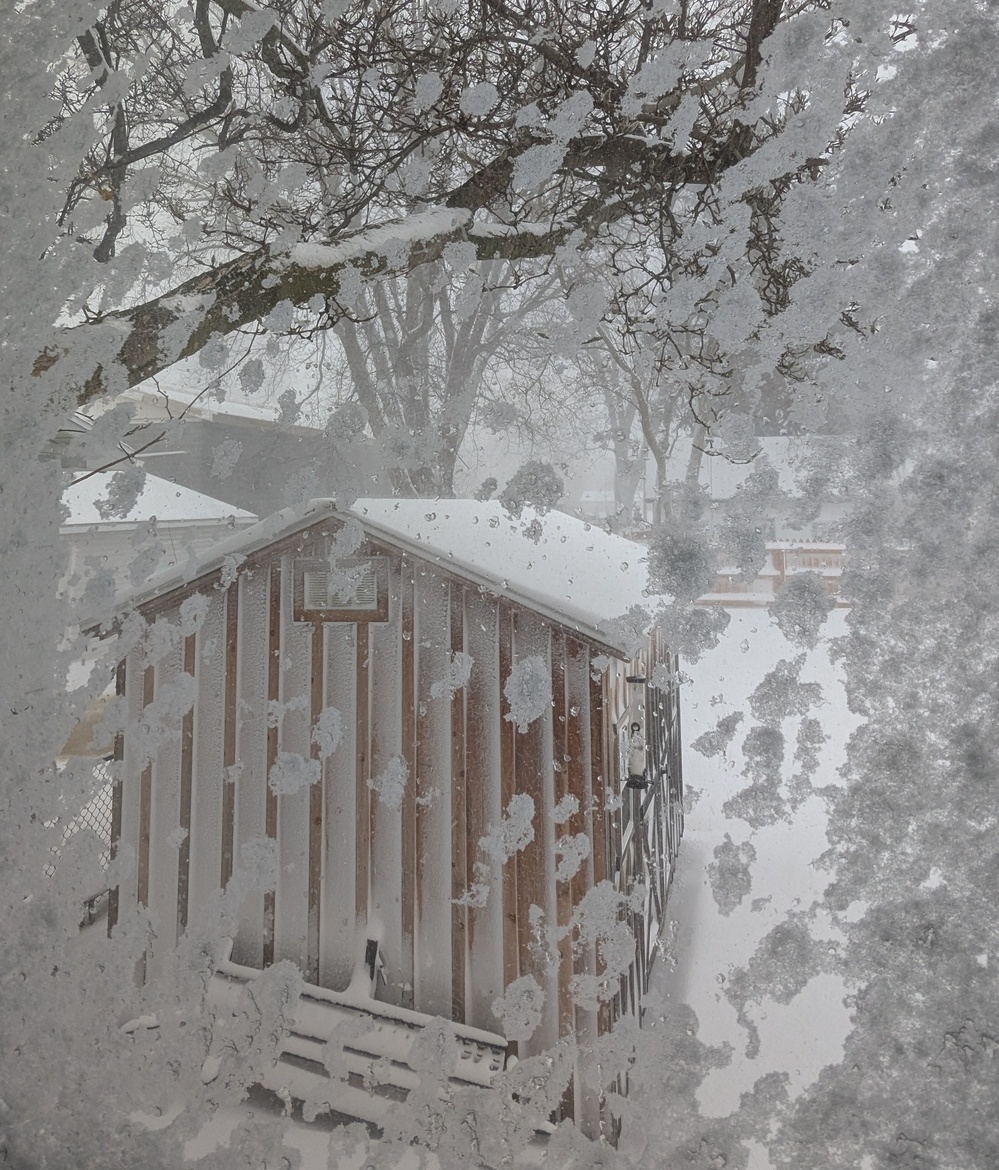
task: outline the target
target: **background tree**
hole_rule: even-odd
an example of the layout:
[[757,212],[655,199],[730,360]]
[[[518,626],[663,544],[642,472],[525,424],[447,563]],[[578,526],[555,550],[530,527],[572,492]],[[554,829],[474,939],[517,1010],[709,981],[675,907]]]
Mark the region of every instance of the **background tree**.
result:
[[[166,19],[159,6],[136,0],[111,6],[84,34],[59,83],[64,107],[45,130],[51,137],[83,98],[101,127],[65,197],[63,224],[70,240],[87,239],[110,265],[90,295],[69,306],[89,323],[52,340],[34,364],[40,375],[70,349],[78,355],[59,375],[83,397],[137,382],[253,321],[279,326],[294,305],[333,325],[357,278],[391,276],[440,258],[450,243],[469,242],[479,258],[520,260],[603,242],[627,252],[626,270],[634,275],[636,254],[646,253],[628,287],[633,316],[642,304],[658,328],[687,319],[705,297],[724,302],[733,328],[750,314],[757,327],[790,306],[792,285],[830,259],[782,222],[789,205],[800,217],[803,195],[832,165],[873,84],[865,38],[889,37],[875,16],[850,9],[851,35],[818,4],[754,0],[738,3],[684,5],[674,14],[627,2],[580,11],[575,5],[412,5],[406,0],[332,8],[315,0],[288,0],[262,11],[240,0],[202,0]],[[150,240],[168,240],[192,276],[150,300],[143,298],[170,278],[155,262]],[[816,344],[827,334],[836,299],[804,340],[792,329],[794,344]],[[776,359],[789,340],[770,330]],[[100,343],[109,351],[98,363],[91,350]],[[681,274],[688,292],[675,294]]]

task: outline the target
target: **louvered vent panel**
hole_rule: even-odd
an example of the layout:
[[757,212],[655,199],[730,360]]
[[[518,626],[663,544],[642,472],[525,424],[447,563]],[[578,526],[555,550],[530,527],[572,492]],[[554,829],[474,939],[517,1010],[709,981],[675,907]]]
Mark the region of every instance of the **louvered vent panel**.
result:
[[337,609],[368,610],[377,608],[378,603],[376,574],[373,564],[360,566],[364,570],[354,592],[344,587],[342,577],[352,584],[358,571],[353,567],[345,569],[336,577],[330,571],[308,570],[304,571],[304,607],[309,610]]

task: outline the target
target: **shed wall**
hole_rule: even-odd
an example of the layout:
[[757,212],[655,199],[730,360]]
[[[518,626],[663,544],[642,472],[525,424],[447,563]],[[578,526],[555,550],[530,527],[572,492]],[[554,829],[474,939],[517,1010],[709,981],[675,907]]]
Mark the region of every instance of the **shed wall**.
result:
[[[240,906],[233,960],[253,967],[291,958],[310,981],[337,991],[369,976],[363,962],[367,940],[377,939],[382,968],[373,993],[390,1003],[495,1031],[493,1004],[513,980],[530,974],[545,991],[541,1024],[520,1053],[538,1052],[574,1031],[585,1046],[623,1011],[637,1011],[658,929],[678,831],[679,774],[653,786],[638,804],[621,802],[620,736],[640,706],[652,724],[655,689],[627,683],[637,672],[647,676],[670,655],[655,641],[633,662],[594,668],[598,650],[573,632],[459,579],[442,567],[368,541],[359,553],[388,559],[388,620],[295,621],[293,600],[296,557],[328,557],[332,530],[327,525],[248,559],[233,582],[206,581],[158,604],[153,636],[127,657],[125,691],[131,723],[141,727],[157,697],[183,674],[194,675],[192,711],[165,708],[159,717],[165,736],[150,763],[135,732],[125,736],[124,779],[117,801],[122,840],[137,849],[137,875],[118,890],[117,916],[140,904],[148,907],[162,952],[227,883],[273,843],[277,871],[274,892],[252,888]],[[599,940],[573,929],[578,906],[594,885],[605,880],[629,896],[655,848],[670,849],[634,918],[636,960],[602,1004],[577,1005],[572,981],[600,978]],[[552,704],[523,732],[508,721],[504,685],[514,667],[527,657],[540,658],[551,681]],[[512,796],[524,792],[534,800],[534,839],[505,860],[485,843],[495,837]],[[185,625],[180,605],[198,589],[208,601],[205,619],[194,632]],[[339,711],[342,735],[331,754],[315,731],[328,709]],[[577,1079],[565,1108],[581,1116],[594,1112]],[[275,777],[295,775],[320,777],[294,791],[273,791]],[[458,654],[474,662],[466,684],[455,686]],[[661,720],[675,726],[673,695]]]

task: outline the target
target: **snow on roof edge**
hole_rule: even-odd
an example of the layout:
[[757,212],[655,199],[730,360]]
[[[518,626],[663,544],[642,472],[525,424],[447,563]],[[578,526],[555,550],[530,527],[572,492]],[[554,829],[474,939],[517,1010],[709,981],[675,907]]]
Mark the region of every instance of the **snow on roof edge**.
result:
[[[359,499],[349,511],[340,510],[334,498],[319,498],[283,509],[217,543],[200,556],[192,557],[185,565],[172,567],[156,575],[142,586],[116,599],[115,610],[117,615],[143,607],[220,570],[229,558],[243,559],[281,539],[325,519],[355,520],[372,536],[426,561],[441,562],[447,571],[510,601],[523,606],[625,658],[630,656],[629,639],[613,628],[618,618],[599,625],[570,604],[557,604],[481,570],[463,560],[446,562],[438,549],[358,511],[369,501]],[[646,607],[652,615],[664,598],[648,597]],[[80,627],[92,629],[107,625],[102,619],[91,619]],[[575,518],[559,512],[558,517],[577,522]],[[418,501],[425,505],[434,501]]]

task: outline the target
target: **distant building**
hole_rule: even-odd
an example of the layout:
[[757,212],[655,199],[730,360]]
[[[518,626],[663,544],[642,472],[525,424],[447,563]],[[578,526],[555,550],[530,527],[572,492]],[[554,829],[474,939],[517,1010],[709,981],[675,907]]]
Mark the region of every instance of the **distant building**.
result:
[[218,401],[207,393],[173,387],[164,394],[137,388],[128,393],[137,421],[165,428],[164,440],[144,453],[147,467],[159,475],[261,515],[270,514],[310,494],[346,492],[366,496],[392,491],[384,470],[388,457],[374,440],[359,434],[343,433],[334,425],[313,425],[305,421],[281,422],[277,407],[257,406],[231,400]]
[[[246,897],[228,959],[214,976],[211,992],[217,1010],[238,1012],[242,991],[272,962],[292,959],[307,982],[296,1024],[265,1084],[329,1110],[376,1123],[415,1080],[405,1055],[415,1033],[439,1015],[452,1022],[462,1051],[453,1078],[484,1085],[513,1052],[526,1057],[575,1036],[581,1053],[560,1110],[594,1136],[607,1127],[600,1096],[581,1074],[597,1036],[640,1009],[664,918],[683,823],[677,659],[632,607],[649,604],[643,547],[559,513],[513,519],[496,502],[365,499],[345,514],[323,499],[279,513],[239,534],[194,564],[179,565],[138,593],[129,604],[149,622],[146,640],[130,650],[117,673],[132,728],[120,745],[123,778],[114,795],[114,849],[134,849],[136,874],[111,893],[109,928],[138,905],[148,907],[156,931],[144,968],[150,978],[208,901],[269,840],[277,854],[276,888]],[[533,1020],[516,1026],[493,1005],[535,984],[544,993]],[[382,1086],[361,1074],[388,1043],[395,1056]],[[340,1076],[331,1075],[328,1045],[346,1042]],[[161,743],[148,754],[141,728],[161,724]],[[350,1042],[336,1040],[335,1027],[351,1019]],[[618,966],[622,929],[632,942]]]
[[66,488],[61,499],[68,513],[60,524],[60,535],[69,547],[69,562],[66,580],[72,596],[80,596],[87,582],[96,573],[110,574],[119,590],[140,586],[154,574],[179,567],[239,530],[257,522],[256,515],[190,488],[147,474],[134,503],[115,511],[110,495],[116,470],[91,472]]

